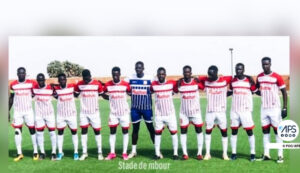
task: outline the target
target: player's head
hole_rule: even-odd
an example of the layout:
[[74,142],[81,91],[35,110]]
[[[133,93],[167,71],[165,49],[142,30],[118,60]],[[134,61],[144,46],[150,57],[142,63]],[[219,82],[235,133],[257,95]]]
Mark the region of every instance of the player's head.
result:
[[21,81],[21,82],[25,80],[26,74],[26,69],[23,67],[19,67],[17,70],[17,72],[18,80]]
[[58,81],[60,85],[60,86],[65,87],[67,82],[67,78],[65,74],[64,73],[60,73],[58,76]]
[[235,67],[236,76],[239,77],[243,76],[244,74],[244,64],[242,63],[237,63]]
[[119,67],[113,67],[112,70],[112,77],[114,82],[117,83],[121,80],[120,79],[121,71]]
[[46,86],[45,85],[45,77],[43,73],[39,73],[36,78],[37,81],[39,86],[42,87]]
[[210,79],[215,80],[218,78],[218,70],[217,66],[213,65],[209,67],[208,70],[208,75]]
[[263,57],[261,61],[263,70],[264,70],[264,73],[269,74],[271,71],[271,58],[267,57]]
[[183,67],[183,75],[185,79],[190,79],[192,75],[192,70],[191,66],[187,65]]
[[91,74],[89,70],[88,69],[84,69],[82,72],[82,76],[83,80],[85,83],[89,83],[91,80]]
[[135,68],[136,74],[139,76],[143,75],[144,67],[144,63],[142,61],[138,61],[137,63],[136,61]]
[[157,71],[157,77],[160,83],[161,83],[165,82],[166,74],[166,69],[163,67],[159,67]]

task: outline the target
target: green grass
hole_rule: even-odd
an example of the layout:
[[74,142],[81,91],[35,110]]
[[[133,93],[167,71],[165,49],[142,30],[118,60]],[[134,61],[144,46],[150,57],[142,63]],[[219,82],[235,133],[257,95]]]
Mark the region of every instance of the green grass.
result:
[[[276,164],[277,154],[277,150],[271,150],[271,156],[274,160],[263,162],[249,162],[249,146],[247,134],[241,127],[239,131],[237,148],[238,158],[236,161],[222,161],[222,152],[221,135],[219,130],[215,128],[212,134],[211,153],[212,159],[208,161],[199,161],[195,159],[197,152],[197,143],[195,131],[193,126],[189,126],[188,137],[188,150],[190,159],[186,161],[179,160],[174,162],[172,159],[172,143],[170,134],[166,129],[163,133],[162,138],[161,148],[164,158],[156,162],[159,163],[169,164],[169,169],[164,170],[146,169],[139,169],[140,164],[146,164],[146,166],[156,163],[153,159],[154,151],[154,147],[150,139],[148,132],[144,123],[141,123],[137,152],[139,156],[125,162],[120,158],[122,151],[122,136],[121,129],[118,128],[116,147],[118,158],[112,161],[97,161],[97,150],[93,131],[89,127],[89,135],[88,146],[89,158],[85,161],[74,161],[72,157],[73,155],[73,146],[71,138],[71,132],[67,129],[65,130],[64,145],[64,150],[65,156],[62,161],[52,161],[48,158],[42,161],[32,161],[32,146],[30,136],[27,128],[23,128],[23,136],[22,147],[25,158],[19,162],[13,162],[13,158],[17,155],[14,142],[14,132],[13,128],[9,127],[9,153],[8,168],[9,172],[40,172],[44,171],[49,172],[115,172],[120,171],[119,166],[120,163],[127,163],[127,167],[131,164],[137,164],[137,169],[123,170],[123,172],[181,172],[261,172],[286,172],[289,166],[289,154],[288,149],[284,151],[285,160],[284,164]],[[260,118],[260,106],[261,102],[259,97],[254,97],[254,106],[253,117],[255,125],[254,133],[256,141],[256,155],[259,156],[263,153],[263,145]],[[100,104],[102,125],[102,142],[104,157],[109,151],[109,132],[108,121],[109,107],[108,102],[104,100],[100,100]],[[48,131],[45,131],[45,148],[49,158],[51,151],[51,145]],[[201,105],[203,120],[205,115],[206,99],[201,97]],[[176,109],[178,118],[180,100],[175,97],[174,102]],[[229,97],[228,102],[227,114],[228,126],[230,125],[229,113],[230,109],[231,101]],[[230,135],[231,131],[229,129],[228,134],[228,155],[230,156],[231,152],[230,139]],[[132,127],[130,132],[129,152],[131,149],[131,137]],[[81,143],[79,134],[79,153],[81,153]],[[182,152],[179,140],[179,155],[181,156]],[[272,131],[272,141],[275,142],[275,137]],[[79,103],[77,99],[76,104],[79,109]],[[204,143],[203,154],[205,153],[205,145]]]

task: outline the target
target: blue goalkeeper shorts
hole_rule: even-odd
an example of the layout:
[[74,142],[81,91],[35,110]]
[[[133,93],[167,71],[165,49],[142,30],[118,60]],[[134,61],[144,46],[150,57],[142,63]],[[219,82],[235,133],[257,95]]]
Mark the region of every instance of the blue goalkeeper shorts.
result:
[[141,110],[133,108],[131,108],[131,117],[132,123],[136,123],[141,121],[142,117],[143,118],[145,122],[150,123],[152,122],[153,113],[152,110]]

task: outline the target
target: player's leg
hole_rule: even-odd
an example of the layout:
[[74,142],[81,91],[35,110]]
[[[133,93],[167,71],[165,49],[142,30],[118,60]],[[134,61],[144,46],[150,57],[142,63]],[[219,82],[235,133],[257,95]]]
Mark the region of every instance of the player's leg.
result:
[[87,148],[88,134],[89,120],[86,114],[80,114],[80,119],[81,135],[81,140],[82,150],[82,154],[79,160],[85,160],[88,156]]
[[225,112],[223,113],[218,113],[217,116],[218,122],[218,126],[219,126],[222,137],[222,141],[223,155],[223,159],[225,160],[229,160],[227,153],[228,145],[227,129],[227,125],[226,114]]
[[29,129],[29,130],[31,137],[33,148],[34,152],[33,150],[33,160],[37,160],[39,159],[37,143],[36,134],[34,123],[34,116],[33,112],[30,112],[24,115],[25,122],[27,126]]
[[[276,138],[276,143],[283,143],[283,142],[279,137],[277,134],[277,128],[279,124],[282,120],[281,114],[281,110],[279,109],[275,109],[273,110],[272,111],[272,115],[270,116],[271,120],[271,124],[273,128]],[[283,155],[283,149],[278,149],[278,158],[277,163],[282,163],[284,162]]]
[[127,160],[129,159],[127,153],[128,144],[129,140],[128,130],[130,126],[130,124],[129,115],[123,115],[119,120],[120,124],[122,128],[123,138],[123,152],[122,154],[123,160]]
[[79,160],[78,147],[78,142],[77,127],[77,119],[75,114],[74,116],[70,116],[67,121],[67,123],[70,129],[72,136],[72,141],[74,149],[74,154],[73,159],[75,160]]
[[22,143],[22,130],[23,120],[23,116],[20,114],[16,112],[14,112],[14,114],[12,126],[14,127],[15,131],[15,143],[17,151],[17,156],[14,160],[14,161],[18,161],[22,159],[23,159],[24,155],[23,157],[21,145]]
[[96,113],[90,116],[90,123],[92,126],[94,131],[95,137],[96,142],[98,151],[98,160],[102,160],[104,159],[102,153],[102,144],[101,127],[101,120],[99,114],[99,112]]
[[211,158],[210,152],[211,138],[211,134],[214,127],[215,115],[214,113],[206,113],[206,133],[205,137],[206,153],[204,159],[205,160],[210,160]]
[[143,118],[145,122],[145,123],[150,135],[150,137],[154,145],[155,138],[154,140],[155,132],[152,119],[153,115],[153,114],[152,110],[145,110],[143,111],[142,112]]
[[253,134],[254,124],[252,117],[252,113],[250,111],[248,112],[244,112],[240,114],[241,123],[244,129],[246,130],[248,137],[250,148],[250,161],[255,161],[255,138]]
[[191,118],[191,120],[195,127],[195,131],[197,136],[197,142],[198,146],[197,159],[199,160],[203,160],[202,152],[203,144],[203,136],[202,129],[203,123],[202,119],[201,114],[200,114],[196,115],[197,116]]
[[154,142],[155,150],[155,155],[154,159],[157,160],[162,158],[160,152],[161,154],[160,150],[161,136],[161,135],[164,128],[164,124],[163,120],[161,116],[156,116],[155,119],[155,144]]
[[57,142],[56,138],[57,136],[55,130],[55,118],[54,114],[50,115],[46,118],[46,124],[48,128],[50,136],[51,143],[52,149],[51,156],[51,160],[56,160],[56,148]]
[[107,160],[111,160],[116,158],[115,148],[116,136],[117,127],[119,123],[119,120],[115,115],[111,114],[109,116],[109,120],[108,124],[109,122],[110,132],[109,140],[110,148],[110,152],[106,158],[104,159]]
[[141,118],[141,114],[139,110],[132,108],[131,111],[131,118],[133,127],[132,136],[132,150],[128,157],[131,158],[135,157],[137,154],[136,148],[137,148],[138,135],[139,131]]
[[182,114],[180,114],[180,123],[181,133],[180,137],[181,145],[183,153],[182,159],[184,160],[188,160],[187,143],[187,133],[189,124],[189,120],[187,116]]
[[169,117],[166,116],[164,121],[165,121],[167,125],[171,135],[172,140],[173,152],[173,160],[178,160],[178,144],[177,127],[177,123],[176,116],[174,113],[173,115],[169,115],[171,116]]
[[230,139],[231,143],[231,147],[232,151],[231,160],[236,160],[237,158],[236,150],[237,146],[237,139],[238,135],[237,137],[239,127],[241,123],[240,116],[239,118],[239,113],[231,111],[230,117],[231,121],[231,129],[232,133]]
[[38,116],[36,116],[36,122],[35,120],[36,130],[37,130],[36,135],[38,146],[40,149],[40,153],[41,151],[39,158],[40,160],[44,160],[45,158],[44,141],[44,129],[46,124],[44,119],[42,117]]
[[64,155],[63,150],[64,132],[64,128],[66,127],[66,122],[63,117],[62,118],[59,114],[57,117],[57,125],[58,133],[57,138],[58,154],[56,160],[60,160],[62,159]]
[[269,152],[268,144],[270,143],[270,130],[271,122],[268,114],[269,114],[267,110],[263,109],[261,109],[261,122],[263,135],[263,139],[264,153],[261,159],[259,159],[259,161],[262,160],[270,160],[271,158]]

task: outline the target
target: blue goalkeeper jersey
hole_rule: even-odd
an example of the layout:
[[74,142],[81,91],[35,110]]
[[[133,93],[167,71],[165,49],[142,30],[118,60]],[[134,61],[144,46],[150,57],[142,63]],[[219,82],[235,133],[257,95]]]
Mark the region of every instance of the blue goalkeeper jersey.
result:
[[131,90],[131,108],[137,109],[140,110],[151,110],[152,108],[152,99],[150,89],[150,87],[153,77],[149,75],[145,75],[141,78],[138,78],[136,74],[133,75],[127,79],[130,84]]

